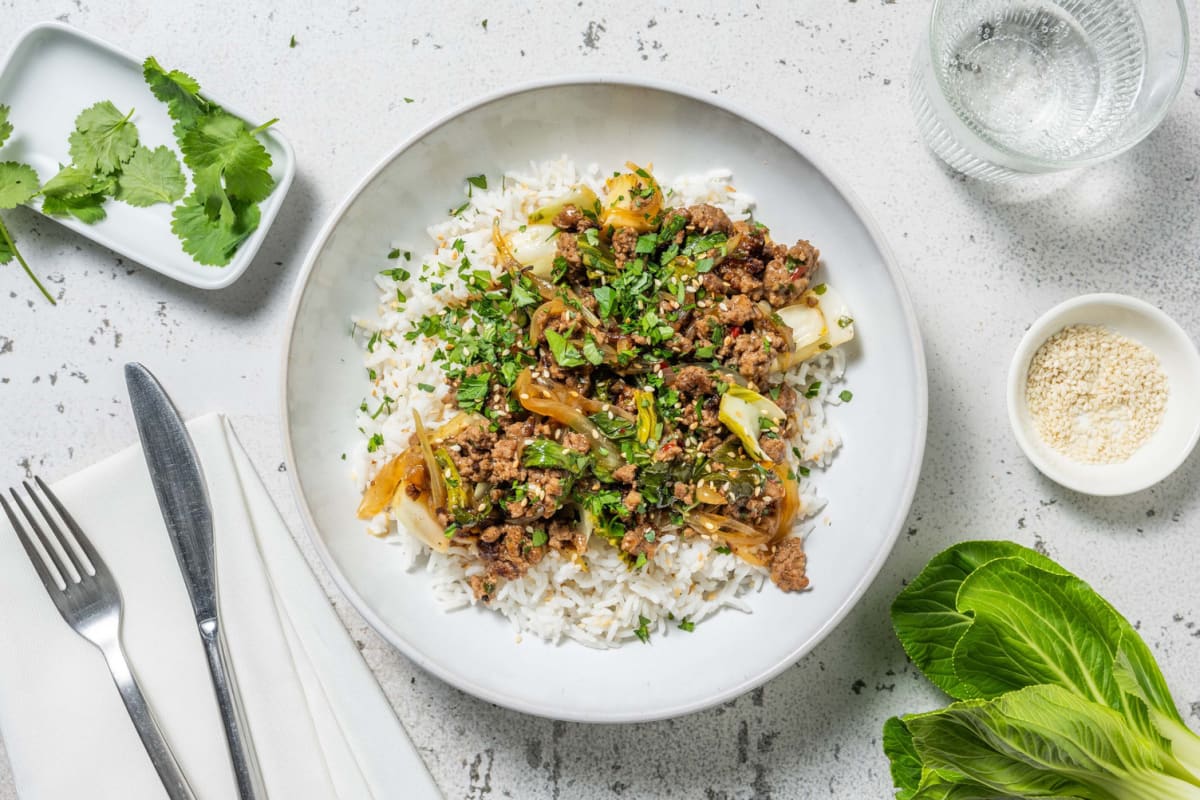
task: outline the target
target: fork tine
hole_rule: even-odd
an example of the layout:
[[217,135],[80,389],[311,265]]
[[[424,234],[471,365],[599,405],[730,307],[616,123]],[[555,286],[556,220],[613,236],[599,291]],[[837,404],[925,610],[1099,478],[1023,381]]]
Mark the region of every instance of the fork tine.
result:
[[[73,573],[70,583],[74,583],[74,576],[78,576],[80,581],[89,576],[89,572],[84,569],[83,564],[67,537],[63,534],[58,522],[46,509],[46,505],[29,484],[29,481],[22,481],[22,485],[37,508],[42,514],[42,524],[47,527],[37,531],[46,539],[53,539],[56,546],[55,551],[65,569],[63,578]],[[50,535],[46,536],[45,530],[50,530]]]
[[45,551],[63,579],[67,588],[76,583],[76,577],[79,571],[72,572],[73,563],[71,558],[60,552],[60,548],[65,549],[65,544],[52,533],[48,534],[45,529],[34,514],[22,499],[15,489],[9,489],[12,497],[28,522],[29,526],[40,539]]
[[57,571],[53,572],[38,551],[29,535],[9,504],[5,499],[3,493],[0,493],[0,503],[17,536],[45,587],[49,592],[62,591],[65,587],[66,581],[60,578]]
[[34,480],[49,501],[72,534],[82,551],[93,567],[93,574],[107,570],[103,561],[72,515],[68,511],[57,496],[39,476],[35,476]]
[[[75,548],[71,546],[70,538],[74,538],[78,541],[82,536],[82,532],[72,518],[68,521],[69,514],[65,514],[65,509],[59,504],[55,504],[55,508],[59,511],[74,537],[68,537],[64,534],[55,518],[47,509],[38,495],[28,481],[23,481],[23,485],[42,515],[47,525],[55,535],[81,579],[95,573],[88,571]],[[35,477],[43,492],[48,492],[46,485]]]

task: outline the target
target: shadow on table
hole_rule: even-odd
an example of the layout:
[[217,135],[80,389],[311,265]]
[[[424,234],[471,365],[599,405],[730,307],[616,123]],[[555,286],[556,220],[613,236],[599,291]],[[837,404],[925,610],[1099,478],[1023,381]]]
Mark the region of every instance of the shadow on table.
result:
[[[1057,265],[1057,254],[1066,259],[1083,256],[1099,264],[1148,263],[1173,253],[1178,260],[1182,248],[1193,248],[1200,235],[1200,203],[1196,202],[1200,178],[1200,132],[1178,113],[1167,118],[1144,142],[1113,160],[1085,169],[1056,175],[1032,177],[1005,186],[952,177],[959,192],[972,202],[986,206],[988,213],[1022,245],[1021,250],[1038,254],[1033,260],[1045,271]],[[1134,253],[1122,245],[1131,241],[1150,242],[1147,248]],[[1146,232],[1172,232],[1153,239]]]

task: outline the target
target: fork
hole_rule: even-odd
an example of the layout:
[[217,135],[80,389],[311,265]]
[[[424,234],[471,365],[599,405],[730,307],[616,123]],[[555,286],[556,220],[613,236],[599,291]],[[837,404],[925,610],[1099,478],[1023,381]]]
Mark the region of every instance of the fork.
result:
[[30,534],[1,492],[0,503],[37,573],[58,610],[71,628],[101,651],[139,736],[171,800],[194,800],[194,794],[163,734],[129,664],[120,637],[122,610],[121,595],[112,574],[72,516],[40,477],[34,477],[36,484],[72,535],[76,549],[28,481],[22,482],[27,494],[41,516],[45,528],[14,488],[9,490],[13,501],[34,533]]

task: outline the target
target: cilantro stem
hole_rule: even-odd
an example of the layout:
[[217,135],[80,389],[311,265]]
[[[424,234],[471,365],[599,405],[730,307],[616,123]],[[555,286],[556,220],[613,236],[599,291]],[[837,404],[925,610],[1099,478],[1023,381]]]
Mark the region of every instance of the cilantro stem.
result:
[[2,236],[5,243],[14,255],[26,273],[48,301],[53,305],[57,305],[55,300],[33,272],[21,254],[5,225],[0,218],[0,236]]
[[263,132],[278,122],[279,118],[274,118],[250,131],[250,135],[253,136]]

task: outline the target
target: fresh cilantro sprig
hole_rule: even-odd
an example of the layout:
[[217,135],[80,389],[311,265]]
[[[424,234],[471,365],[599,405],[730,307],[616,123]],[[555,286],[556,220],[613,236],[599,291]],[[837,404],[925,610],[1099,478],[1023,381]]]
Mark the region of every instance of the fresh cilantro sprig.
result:
[[253,129],[245,122],[201,95],[199,82],[183,71],[164,69],[153,56],[143,63],[143,76],[155,96],[167,106],[168,113],[175,121],[174,132],[185,162],[193,174],[194,190],[173,214],[172,230],[180,239],[184,248],[198,263],[214,266],[227,266],[240,245],[258,228],[261,218],[258,204],[267,198],[276,186],[270,172],[272,158],[257,136],[275,123],[275,119]]
[[[0,210],[8,210],[31,201],[39,192],[40,180],[36,171],[27,164],[11,161],[0,163]],[[0,264],[8,264],[15,258],[32,281],[51,304],[56,304],[55,300],[33,272],[19,251],[14,239],[0,218]],[[7,105],[0,105],[0,148],[4,145],[14,129],[8,119],[10,109]]]
[[174,153],[164,146],[152,150],[140,144],[138,132],[132,120],[133,110],[123,114],[110,101],[100,101],[77,115],[75,130],[69,135],[69,151],[73,160],[42,187],[42,213],[53,216],[72,216],[86,224],[94,224],[107,216],[104,204],[110,196],[137,207],[145,207],[159,203],[173,204],[183,196],[186,185],[179,162]]

